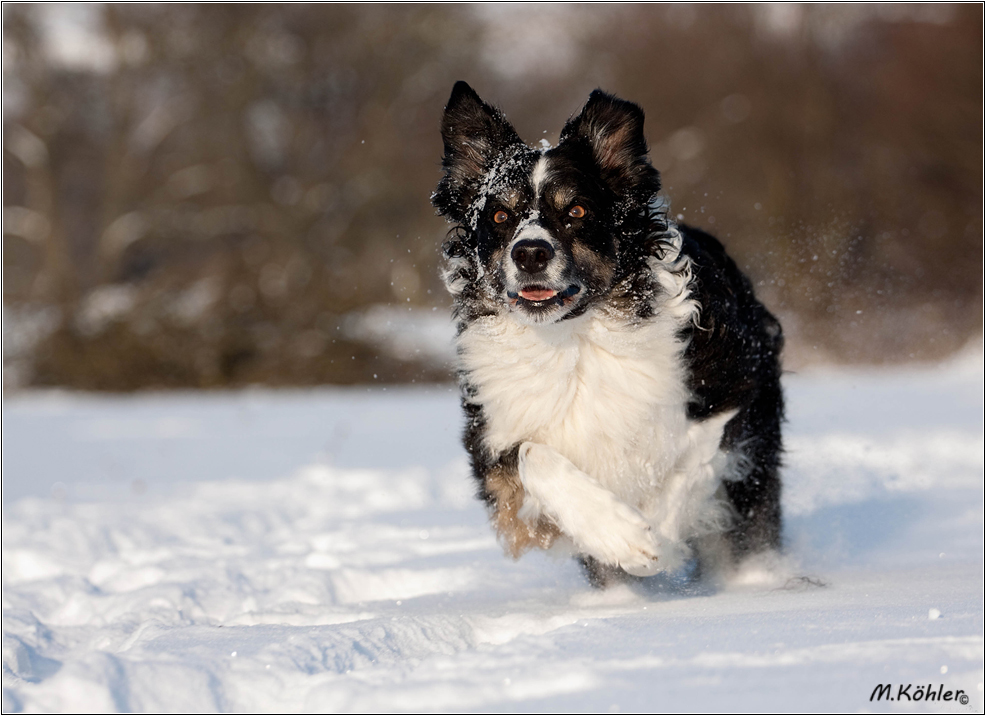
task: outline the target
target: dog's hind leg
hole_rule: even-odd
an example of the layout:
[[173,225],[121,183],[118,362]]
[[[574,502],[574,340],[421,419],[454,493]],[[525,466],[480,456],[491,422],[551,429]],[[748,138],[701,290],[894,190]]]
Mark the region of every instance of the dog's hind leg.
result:
[[734,559],[740,560],[750,555],[769,550],[778,550],[781,546],[781,482],[779,473],[781,464],[781,420],[783,412],[783,402],[778,378],[774,378],[762,388],[756,400],[743,410],[727,428],[724,441],[743,454],[746,468],[741,479],[725,482],[724,486],[734,510],[735,518],[732,528],[727,534],[732,545]]

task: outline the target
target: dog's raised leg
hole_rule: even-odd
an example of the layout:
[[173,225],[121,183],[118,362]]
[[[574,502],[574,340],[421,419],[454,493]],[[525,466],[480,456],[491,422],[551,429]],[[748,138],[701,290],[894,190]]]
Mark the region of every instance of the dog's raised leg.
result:
[[552,520],[574,543],[580,551],[607,565],[618,566],[629,573],[638,576],[653,575],[662,568],[658,563],[658,548],[650,527],[638,510],[624,503],[552,448],[538,443],[526,442],[520,445],[518,456],[519,477],[526,494],[523,506],[517,516],[530,523],[543,514]]

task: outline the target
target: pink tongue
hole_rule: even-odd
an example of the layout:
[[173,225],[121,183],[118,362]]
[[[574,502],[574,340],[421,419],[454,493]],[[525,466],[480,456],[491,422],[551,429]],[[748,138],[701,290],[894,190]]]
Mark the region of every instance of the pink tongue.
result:
[[549,299],[553,297],[558,293],[554,290],[538,289],[524,289],[520,291],[520,295],[527,300],[534,301],[541,301]]

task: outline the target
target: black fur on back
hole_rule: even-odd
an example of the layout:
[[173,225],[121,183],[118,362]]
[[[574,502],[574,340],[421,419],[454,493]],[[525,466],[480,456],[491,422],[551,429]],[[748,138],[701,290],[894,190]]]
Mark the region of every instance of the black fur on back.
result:
[[726,426],[722,447],[744,454],[746,474],[742,480],[724,482],[725,489],[735,509],[737,520],[730,534],[735,547],[741,553],[779,546],[781,529],[780,492],[781,425],[784,412],[780,364],[783,336],[779,321],[756,299],[750,281],[739,269],[716,238],[700,230],[685,226],[678,226],[683,236],[682,251],[691,258],[694,275],[692,293],[701,305],[699,324],[688,328],[688,346],[685,354],[692,398],[688,406],[689,418],[700,420],[724,411],[738,409],[738,413]]

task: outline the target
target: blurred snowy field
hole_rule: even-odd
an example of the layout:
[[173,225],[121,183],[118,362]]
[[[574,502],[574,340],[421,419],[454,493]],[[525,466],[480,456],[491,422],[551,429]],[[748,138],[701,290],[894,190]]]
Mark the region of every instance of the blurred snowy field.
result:
[[[460,419],[456,391],[447,387],[103,396],[48,392],[7,396],[3,416],[3,711],[16,711],[884,711],[905,710],[983,712],[984,546],[983,353],[979,348],[942,365],[893,369],[831,369],[786,376],[789,410],[785,480],[787,562],[750,570],[732,584],[716,586],[663,577],[601,593],[589,588],[573,561],[535,553],[513,562],[501,554],[473,491],[458,438]],[[932,686],[967,693],[970,703],[868,700],[877,684]]]

